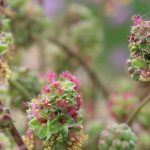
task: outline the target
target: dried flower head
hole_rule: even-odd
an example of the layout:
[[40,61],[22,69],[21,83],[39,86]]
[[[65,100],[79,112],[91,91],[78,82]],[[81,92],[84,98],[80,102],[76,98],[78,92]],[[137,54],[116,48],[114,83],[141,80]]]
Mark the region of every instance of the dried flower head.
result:
[[25,134],[22,138],[28,149],[29,150],[34,150],[35,141],[34,136],[31,130],[29,129],[28,129]]
[[82,149],[82,145],[86,143],[88,139],[88,135],[86,135],[83,131],[82,129],[81,131],[77,133],[73,132],[70,132],[69,137],[68,135],[67,149],[68,150],[81,150]]
[[1,59],[0,62],[0,84],[2,84],[7,83],[8,79],[9,79],[10,75],[11,72],[7,63],[2,61]]

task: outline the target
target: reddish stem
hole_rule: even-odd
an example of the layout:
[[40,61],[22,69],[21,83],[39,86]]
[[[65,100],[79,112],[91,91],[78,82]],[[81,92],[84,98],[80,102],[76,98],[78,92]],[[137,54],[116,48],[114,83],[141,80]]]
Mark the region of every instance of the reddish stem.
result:
[[2,114],[0,118],[0,126],[3,130],[3,128],[8,128],[10,132],[12,137],[19,149],[20,150],[28,150],[19,133],[13,123],[13,121],[11,117],[10,112],[8,109],[4,110],[4,108],[0,100],[0,111]]
[[107,100],[109,96],[109,91],[105,85],[104,86],[102,82],[94,71],[84,60],[79,54],[75,52],[69,47],[63,43],[56,39],[52,38],[51,37],[50,41],[62,48],[63,51],[68,55],[75,58],[82,66],[85,70],[91,79],[91,80],[98,89],[100,89],[103,95]]
[[4,14],[3,13],[4,5],[4,0],[0,0],[0,15]]

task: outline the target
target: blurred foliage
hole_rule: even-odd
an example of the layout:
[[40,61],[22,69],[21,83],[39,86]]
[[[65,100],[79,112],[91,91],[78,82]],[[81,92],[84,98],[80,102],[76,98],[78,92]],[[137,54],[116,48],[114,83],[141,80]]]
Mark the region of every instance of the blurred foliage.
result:
[[[40,93],[40,90],[41,84],[39,80],[30,70],[25,69],[21,69],[16,71],[11,74],[10,82],[8,92],[10,96],[10,101],[11,99],[12,106],[17,107],[18,107],[22,104],[23,106],[22,102],[30,101],[30,98],[35,97]],[[25,89],[26,91],[23,90]],[[27,94],[28,93],[30,94]]]
[[[11,77],[8,84],[0,86],[0,97],[6,105],[11,107],[14,112],[16,108],[24,111],[24,102],[29,101],[30,99],[39,96],[41,85],[43,84],[39,76],[43,78],[46,70],[54,70],[59,73],[63,70],[69,70],[79,77],[81,81],[81,90],[83,94],[84,102],[84,106],[81,113],[85,114],[84,121],[86,131],[89,135],[89,140],[83,149],[90,150],[98,150],[98,143],[99,135],[106,124],[110,122],[114,119],[109,113],[101,93],[99,88],[98,90],[88,75],[88,71],[84,69],[83,64],[79,62],[77,58],[64,50],[63,44],[72,52],[79,55],[84,63],[89,67],[91,67],[93,72],[102,80],[102,83],[106,84],[110,92],[115,92],[120,96],[113,99],[117,102],[115,105],[115,113],[117,108],[117,113],[119,117],[119,121],[122,121],[122,108],[127,118],[130,112],[125,108],[129,101],[124,102],[124,93],[128,93],[137,96],[136,86],[134,82],[126,78],[126,73],[125,62],[128,57],[127,41],[129,33],[131,21],[130,19],[133,14],[138,14],[147,18],[149,15],[149,0],[142,1],[140,0],[110,0],[106,1],[96,0],[72,0],[68,1],[62,0],[63,6],[59,5],[60,0],[54,0],[46,4],[45,3],[46,0],[36,0],[32,1],[28,0],[6,0],[4,15],[0,17],[0,31],[5,31],[5,35],[10,37],[8,33],[11,30],[15,43],[15,47],[11,47],[7,54],[6,52],[7,47],[7,41],[10,38],[4,38],[2,33],[0,37],[0,41],[2,41],[0,49],[0,54],[4,54],[3,59],[7,60],[12,72]],[[141,111],[141,113],[137,119],[140,127],[145,129],[146,131],[149,126],[149,106]],[[140,138],[136,149],[139,150],[144,149],[149,150],[149,135],[145,134],[143,130],[139,130],[138,134]],[[59,10],[57,15],[50,13],[46,13],[47,9],[54,9],[56,2]],[[26,69],[26,63],[30,64],[31,69],[36,63],[38,67],[32,71]],[[6,139],[4,142],[7,147],[3,149],[8,149],[10,140]],[[64,149],[59,144],[57,149]],[[104,121],[103,126],[101,123],[101,116]],[[18,66],[22,66],[24,69],[18,69]],[[60,42],[62,44],[58,44],[52,40]],[[0,146],[4,144],[0,141]],[[37,145],[41,145],[38,140]],[[1,140],[6,138],[1,138],[1,133],[0,136]],[[13,59],[9,60],[11,56]],[[87,117],[91,115],[93,117]],[[20,115],[19,113],[16,117]]]

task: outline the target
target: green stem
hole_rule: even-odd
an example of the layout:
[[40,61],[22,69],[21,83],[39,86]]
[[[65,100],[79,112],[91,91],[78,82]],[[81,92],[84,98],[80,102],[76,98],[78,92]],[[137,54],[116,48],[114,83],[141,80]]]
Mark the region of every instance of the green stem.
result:
[[21,92],[19,93],[22,93],[23,96],[24,94],[25,98],[29,99],[28,100],[32,99],[32,97],[29,93],[24,87],[25,86],[23,86],[18,82],[10,79],[9,82],[9,83],[17,89],[19,89],[17,90]]
[[130,115],[132,116],[129,116],[129,120],[128,118],[127,123],[129,126],[131,125],[133,121],[139,113],[144,106],[150,101],[150,95],[149,95],[142,101],[141,102],[137,108],[136,107],[135,111],[132,111],[134,112]]

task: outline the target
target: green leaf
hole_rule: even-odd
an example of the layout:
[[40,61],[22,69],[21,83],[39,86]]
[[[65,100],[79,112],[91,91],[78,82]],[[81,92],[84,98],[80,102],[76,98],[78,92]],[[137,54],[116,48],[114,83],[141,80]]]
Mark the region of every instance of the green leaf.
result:
[[48,129],[46,125],[42,125],[44,126],[41,126],[39,130],[37,131],[38,133],[38,137],[41,139],[45,138],[46,136],[47,138],[47,130],[48,132],[47,128]]
[[146,67],[146,63],[144,63],[144,62],[137,59],[133,59],[135,60],[132,60],[132,66],[136,68],[145,68]]
[[35,118],[33,118],[29,123],[29,127],[32,129],[39,129],[41,126],[40,122]]
[[55,119],[51,121],[48,121],[47,125],[48,127],[48,131],[50,134],[54,134],[59,132],[61,127],[63,126],[59,123],[58,124],[58,120],[56,119]]
[[62,126],[62,130],[61,131],[64,138],[65,136],[65,139],[68,135],[68,127],[64,126]]
[[8,48],[9,47],[5,44],[0,44],[0,55],[4,54],[7,50]]
[[137,45],[135,45],[131,43],[128,45],[128,49],[131,51],[136,51],[138,49]]
[[52,136],[50,135],[58,133],[62,134],[62,135],[64,138],[68,136],[68,127],[66,126],[64,126],[57,121],[59,120],[54,119],[56,120],[51,121],[50,123],[50,120],[47,124],[48,128],[47,129],[47,136],[46,140],[47,140]]
[[52,134],[47,130],[47,135],[46,139],[47,141],[51,138]]
[[66,121],[67,124],[71,124],[75,121],[71,118],[73,117],[68,116],[65,116],[66,118],[65,117]]
[[140,77],[138,76],[140,75],[135,75],[133,74],[132,76],[133,80],[138,81]]
[[83,119],[80,115],[77,120],[77,123],[80,124],[82,123]]

